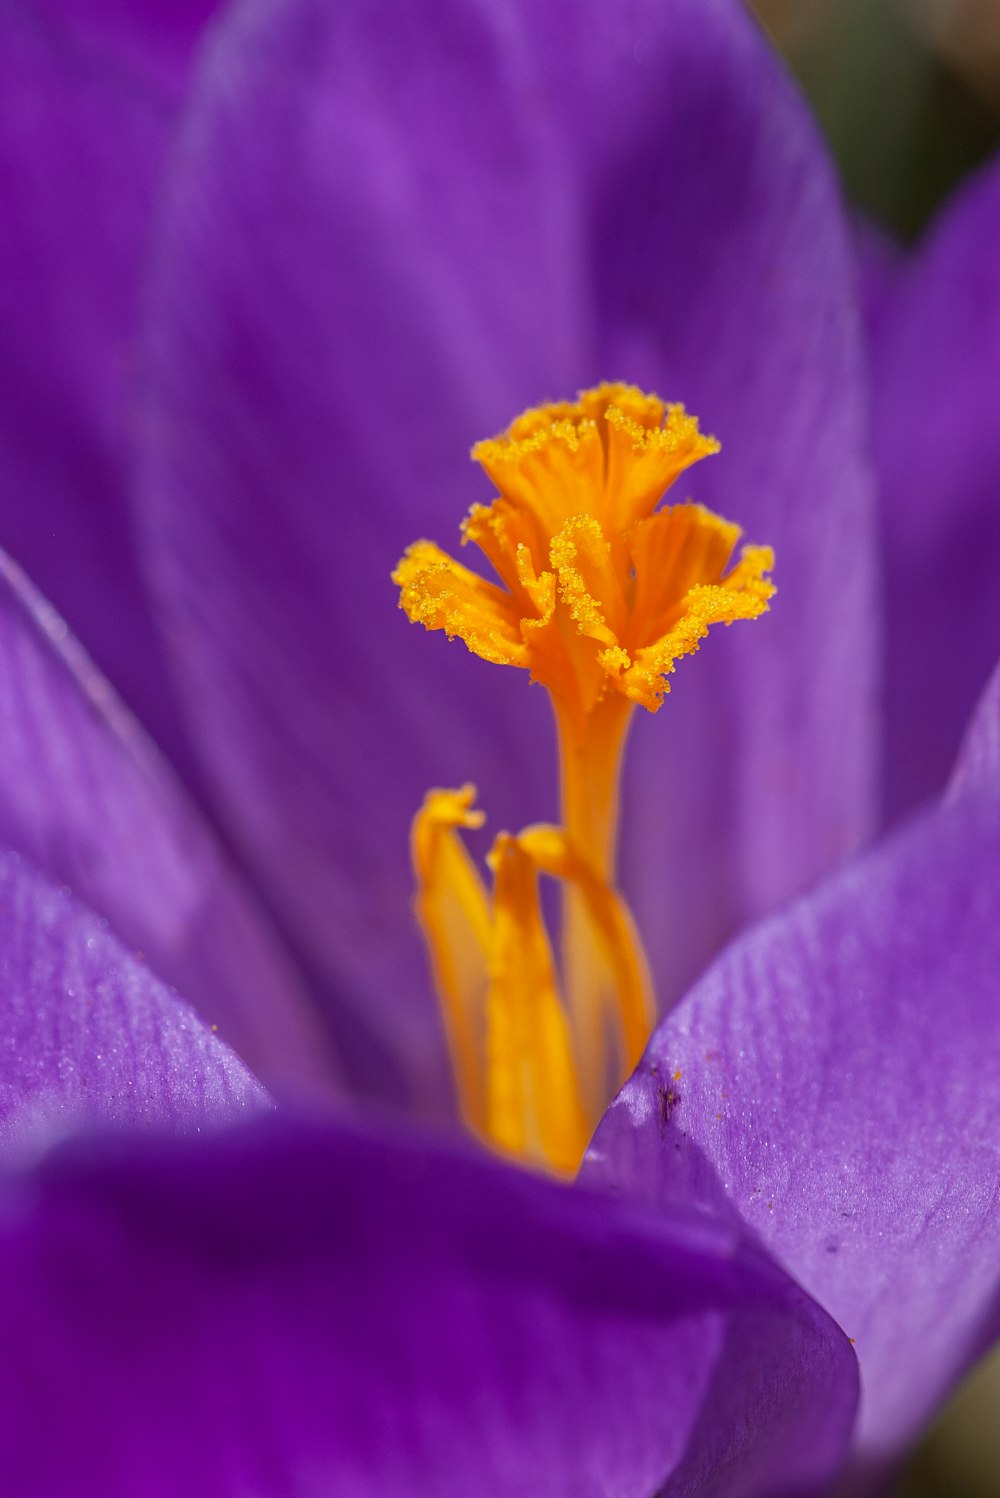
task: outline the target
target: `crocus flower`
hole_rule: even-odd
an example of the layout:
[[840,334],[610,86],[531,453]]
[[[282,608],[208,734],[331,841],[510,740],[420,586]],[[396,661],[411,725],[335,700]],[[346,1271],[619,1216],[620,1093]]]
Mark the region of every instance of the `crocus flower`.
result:
[[[741,12],[718,0],[482,10],[441,0],[415,14],[297,0],[242,5],[221,17],[185,82],[201,15],[171,9],[150,32],[110,5],[64,15],[55,1],[1,17],[37,115],[15,99],[7,149],[31,233],[5,289],[14,358],[5,375],[23,445],[4,439],[13,545],[98,653],[211,810],[219,839],[14,566],[3,589],[3,827],[6,1140],[13,1159],[81,1120],[191,1132],[336,1085],[323,1041],[334,1035],[348,1085],[427,1112],[447,1094],[440,1034],[409,905],[407,826],[427,786],[476,779],[499,827],[555,813],[540,693],[412,630],[392,608],[387,575],[414,534],[447,533],[475,496],[463,452],[527,404],[620,373],[688,401],[725,442],[702,496],[778,551],[781,608],[684,673],[654,733],[637,733],[624,790],[623,884],[645,937],[664,1009],[731,930],[794,893],[863,840],[874,821],[881,621],[864,377],[848,248],[830,173],[799,103]],[[802,1493],[877,1480],[996,1329],[997,1075],[988,1047],[997,962],[996,691],[984,701],[947,803],[733,947],[656,1034],[641,1067],[600,1127],[579,1187],[533,1177],[461,1145],[279,1115],[207,1140],[69,1147],[2,1187],[4,1470],[15,1491],[137,1493]],[[972,257],[995,211],[986,196],[949,228]],[[79,561],[83,543],[105,561],[114,608]],[[911,277],[924,307],[938,294],[932,257]],[[97,215],[83,164],[98,163],[109,212]],[[44,533],[58,501],[66,547]]]

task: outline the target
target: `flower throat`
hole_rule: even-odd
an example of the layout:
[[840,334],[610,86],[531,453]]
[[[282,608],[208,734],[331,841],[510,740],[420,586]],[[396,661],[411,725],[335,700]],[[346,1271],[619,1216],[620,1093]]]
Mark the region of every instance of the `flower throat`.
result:
[[[499,491],[491,505],[474,505],[462,526],[462,543],[480,547],[499,581],[490,582],[425,539],[412,544],[392,574],[409,619],[456,637],[489,663],[522,667],[550,693],[557,728],[561,793],[560,823],[498,834],[488,858],[489,889],[460,835],[483,824],[473,787],[429,791],[411,829],[417,910],[443,1012],[462,1113],[469,1127],[496,1149],[559,1173],[574,1173],[604,1106],[638,1060],[655,1020],[653,998],[642,942],[616,883],[618,788],[627,729],[635,706],[658,711],[678,658],[697,650],[711,624],[758,617],[772,596],[770,548],[749,546],[730,564],[741,529],[692,502],[655,508],[681,471],[720,448],[685,411],[627,385],[608,384],[581,394],[578,401],[526,411],[503,436],[477,444],[471,451]],[[558,960],[543,917],[538,883],[543,874],[562,886],[562,926]]]

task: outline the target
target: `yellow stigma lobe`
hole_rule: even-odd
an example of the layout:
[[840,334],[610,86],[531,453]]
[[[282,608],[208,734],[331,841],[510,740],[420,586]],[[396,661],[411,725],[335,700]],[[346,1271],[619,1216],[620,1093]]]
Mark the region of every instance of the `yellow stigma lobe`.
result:
[[[412,827],[418,911],[444,1013],[464,1117],[474,1130],[502,1150],[561,1172],[572,1171],[611,1092],[638,1059],[654,1018],[647,967],[635,925],[614,883],[618,784],[623,745],[634,705],[658,711],[678,659],[697,650],[712,624],[758,617],[773,594],[770,548],[748,546],[732,561],[741,530],[698,504],[656,505],[683,470],[720,448],[682,408],[623,384],[606,384],[581,394],[577,402],[538,407],[518,417],[503,436],[476,444],[472,452],[499,491],[490,505],[474,504],[462,527],[462,544],[475,543],[492,567],[496,582],[463,565],[429,540],[411,545],[392,575],[409,619],[456,637],[489,663],[525,667],[550,693],[557,723],[561,771],[561,827],[539,826],[497,837],[489,861],[494,883],[490,893],[460,839],[459,829],[482,825],[470,789],[430,792]],[[538,886],[540,874],[559,882],[564,898],[561,961],[556,962],[543,921]]]

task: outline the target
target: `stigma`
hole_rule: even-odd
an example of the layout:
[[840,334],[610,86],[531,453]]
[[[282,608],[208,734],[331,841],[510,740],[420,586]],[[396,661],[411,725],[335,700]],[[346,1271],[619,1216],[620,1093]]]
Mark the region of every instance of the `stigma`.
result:
[[[747,546],[733,559],[741,529],[697,503],[659,504],[681,473],[720,447],[683,408],[623,384],[606,384],[581,394],[577,402],[542,406],[518,416],[506,433],[471,449],[498,492],[490,504],[475,504],[462,524],[461,542],[476,545],[493,572],[492,580],[425,539],[412,544],[392,574],[409,619],[459,639],[486,662],[523,668],[551,697],[557,733],[561,792],[559,821],[499,835],[488,859],[490,888],[466,849],[460,833],[483,823],[471,789],[430,791],[411,830],[417,914],[425,938],[451,1050],[461,1111],[470,1128],[497,1149],[565,1175],[574,1172],[602,1110],[637,1061],[654,1022],[655,1008],[641,939],[616,883],[618,785],[628,724],[636,705],[655,713],[662,704],[678,659],[697,651],[712,625],[757,617],[769,608],[773,554],[768,547]],[[540,876],[556,880],[564,893],[558,957],[545,925],[539,892]]]

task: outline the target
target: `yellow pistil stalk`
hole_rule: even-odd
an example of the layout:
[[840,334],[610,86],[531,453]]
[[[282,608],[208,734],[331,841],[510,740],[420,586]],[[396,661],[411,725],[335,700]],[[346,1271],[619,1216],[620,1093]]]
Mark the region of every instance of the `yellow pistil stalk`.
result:
[[[555,713],[561,770],[561,826],[538,825],[497,837],[488,861],[493,878],[490,892],[459,836],[461,829],[483,825],[471,788],[430,791],[414,821],[412,835],[418,917],[426,940],[450,1042],[460,1104],[468,1126],[498,1149],[562,1173],[573,1173],[609,1095],[638,1060],[655,1017],[647,964],[633,920],[616,886],[618,786],[623,749],[633,708],[659,709],[677,659],[698,649],[711,624],[758,617],[772,596],[770,548],[747,546],[729,566],[741,530],[696,504],[655,507],[682,470],[720,448],[683,409],[626,385],[604,385],[581,394],[578,403],[545,406],[526,412],[499,438],[477,444],[472,453],[500,491],[490,506],[475,505],[464,522],[462,540],[479,546],[499,579],[491,583],[425,539],[410,547],[392,575],[409,618],[460,639],[488,662],[525,667],[550,693]],[[554,957],[538,900],[540,875],[559,880],[565,892],[561,964]]]

